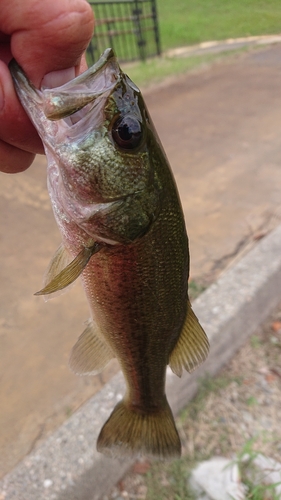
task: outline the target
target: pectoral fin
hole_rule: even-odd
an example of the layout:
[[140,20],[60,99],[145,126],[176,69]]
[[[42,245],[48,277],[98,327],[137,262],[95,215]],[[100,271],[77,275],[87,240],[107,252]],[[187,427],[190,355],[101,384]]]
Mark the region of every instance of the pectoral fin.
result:
[[64,247],[59,247],[49,267],[48,276],[50,280],[46,286],[41,290],[35,293],[35,295],[46,295],[63,289],[75,281],[83,271],[93,254],[97,253],[103,245],[99,243],[95,243],[91,248],[84,247],[74,259],[66,267],[62,268],[62,265],[66,260]]
[[187,314],[186,319],[179,338],[170,356],[169,363],[170,367],[174,373],[180,377],[184,367],[188,372],[192,371],[206,359],[209,351],[209,344],[208,339],[196,316],[193,311],[189,302],[188,303]]
[[95,324],[91,321],[90,321],[74,346],[71,353],[69,363],[71,370],[75,373],[81,375],[94,375],[102,371],[103,369],[112,358],[115,357],[113,352],[109,346],[102,339]]

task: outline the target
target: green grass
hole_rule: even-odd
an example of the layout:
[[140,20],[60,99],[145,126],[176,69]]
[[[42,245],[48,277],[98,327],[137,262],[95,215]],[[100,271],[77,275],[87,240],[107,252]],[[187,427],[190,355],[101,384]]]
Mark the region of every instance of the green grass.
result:
[[206,54],[199,56],[193,56],[177,58],[163,56],[158,58],[149,59],[143,62],[123,64],[122,67],[123,71],[128,74],[131,79],[141,88],[152,84],[156,84],[171,76],[173,77],[180,75],[196,68],[202,67],[206,65],[222,59],[236,56],[236,55],[245,51],[245,49],[240,49],[238,50],[234,50],[230,52],[225,52],[218,54]]
[[221,40],[223,39],[265,34],[273,34],[280,33],[281,4],[280,0],[176,0],[158,0],[158,13],[160,29],[161,42],[163,50],[179,46],[193,44],[208,40]]
[[191,465],[189,461],[183,458],[182,459],[176,460],[170,463],[164,463],[160,462],[153,463],[151,468],[146,476],[146,481],[147,491],[146,500],[196,500],[188,485],[188,480],[191,469]]
[[[236,462],[240,472],[242,482],[247,488],[246,500],[280,500],[280,495],[275,493],[275,488],[281,484],[280,482],[272,484],[266,484],[263,479],[260,472],[258,476],[254,463],[255,458],[258,456],[259,452],[253,449],[255,442],[255,438],[251,438],[246,442],[241,451],[237,454],[237,458]],[[265,470],[264,475],[265,480],[268,473]]]
[[246,400],[246,404],[250,407],[258,405],[258,402],[256,398],[252,396],[251,396]]
[[[157,6],[161,44],[163,50],[178,46],[194,44],[208,40],[221,40],[227,38],[245,37],[245,36],[280,33],[281,4],[280,0],[176,0],[157,0]],[[122,17],[122,12],[117,4],[111,7],[110,15],[118,18]],[[96,11],[100,17],[109,17],[109,11],[96,7]],[[124,25],[122,21],[117,21],[115,27],[123,29]],[[99,32],[107,29],[105,25],[100,27]],[[149,12],[148,7],[143,6],[145,13]]]
[[[190,45],[205,41],[268,34],[276,34],[281,32],[280,22],[281,16],[281,0],[176,0],[158,0],[157,4],[161,45],[163,51],[176,47]],[[218,55],[212,54],[193,57],[187,57],[178,59],[165,57],[149,59],[145,62],[141,62],[129,65],[125,70],[136,84],[141,87],[152,83],[156,83],[171,75],[179,75],[205,63],[209,63],[225,56],[231,57],[229,52]],[[115,47],[118,55],[120,48],[120,40]],[[116,15],[121,16],[117,5]],[[93,62],[88,54],[88,64]],[[127,35],[127,40],[133,35]],[[120,23],[116,22],[117,28]]]
[[206,288],[206,286],[194,280],[190,280],[189,282],[188,289],[189,297],[191,301],[197,298]]
[[251,344],[251,347],[255,349],[259,348],[261,345],[261,340],[258,336],[254,335],[253,335],[250,340]]
[[194,397],[180,414],[179,418],[181,422],[184,422],[187,418],[191,418],[192,420],[196,420],[199,413],[204,410],[204,409],[208,395],[212,392],[217,393],[222,389],[226,388],[229,384],[235,381],[239,384],[242,382],[242,378],[238,377],[218,376],[213,378],[212,376],[207,375],[200,380],[198,390],[196,396]]
[[[153,462],[150,469],[145,476],[145,482],[147,489],[146,500],[194,500],[195,497],[189,486],[189,479],[191,472],[198,460],[203,458],[207,459],[209,457],[195,457],[194,461],[186,457],[183,457],[170,463],[157,462]],[[254,449],[255,445],[255,438],[248,439],[242,448],[238,453],[234,462],[237,463],[243,484],[247,486],[246,500],[280,500],[280,495],[275,494],[275,487],[281,483],[277,483],[268,485],[263,482],[263,477],[261,481],[255,480],[256,474],[256,470],[254,464],[255,459],[260,452]],[[221,379],[218,383],[219,388],[223,384]],[[219,437],[222,439],[227,438],[223,434]],[[213,387],[211,390],[218,390]]]

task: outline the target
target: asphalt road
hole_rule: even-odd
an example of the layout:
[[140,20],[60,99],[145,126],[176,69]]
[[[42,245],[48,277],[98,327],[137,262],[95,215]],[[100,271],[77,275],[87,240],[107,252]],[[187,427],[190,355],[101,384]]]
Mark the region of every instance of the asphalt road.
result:
[[[176,177],[183,205],[190,242],[192,278],[207,283],[276,225],[281,219],[281,96],[280,92],[281,70],[281,44],[264,49],[254,50],[183,76],[145,93],[146,101]],[[91,395],[96,392],[117,368],[116,364],[110,365],[102,375],[91,378],[76,377],[68,369],[68,354],[88,317],[88,308],[79,283],[68,292],[46,303],[39,297],[32,296],[42,285],[41,277],[60,241],[59,234],[54,221],[46,189],[44,157],[38,157],[27,172],[13,176],[0,174],[0,244],[1,252],[0,275],[1,282],[0,295],[0,477],[4,474],[34,446],[36,442],[50,432]]]

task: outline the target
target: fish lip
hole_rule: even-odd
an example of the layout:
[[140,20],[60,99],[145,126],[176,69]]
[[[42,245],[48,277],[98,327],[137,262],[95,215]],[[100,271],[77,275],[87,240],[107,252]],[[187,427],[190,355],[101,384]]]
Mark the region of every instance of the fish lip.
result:
[[38,105],[42,105],[42,92],[34,86],[32,82],[28,78],[21,67],[14,58],[9,62],[9,70],[11,74],[18,95],[22,95],[24,91],[27,95],[31,94],[33,99]]
[[120,80],[122,72],[118,63],[113,49],[107,48],[96,63],[87,70],[62,86],[50,89],[42,87],[43,110],[46,117],[50,120],[58,120],[69,116],[80,110],[88,104],[94,101],[100,96],[112,90]]

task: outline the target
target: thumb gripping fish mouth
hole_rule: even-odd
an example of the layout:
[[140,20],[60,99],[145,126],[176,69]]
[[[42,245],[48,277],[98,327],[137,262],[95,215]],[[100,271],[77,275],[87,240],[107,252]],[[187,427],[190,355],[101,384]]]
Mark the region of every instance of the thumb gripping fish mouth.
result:
[[101,95],[111,91],[119,80],[121,76],[121,71],[112,48],[108,48],[94,65],[86,71],[72,80],[61,86],[49,89],[47,88],[37,89],[28,78],[21,67],[14,59],[10,62],[9,67],[17,92],[24,106],[28,108],[32,102],[43,110],[45,117],[50,120],[59,120],[75,113],[97,98]]
[[72,80],[61,86],[53,89],[42,89],[43,103],[43,109],[46,117],[51,120],[58,120],[69,116],[80,110],[91,102],[96,100],[99,96],[113,89],[120,77],[120,68],[118,64],[113,50],[110,48],[105,51],[97,62],[90,68],[82,74]]

